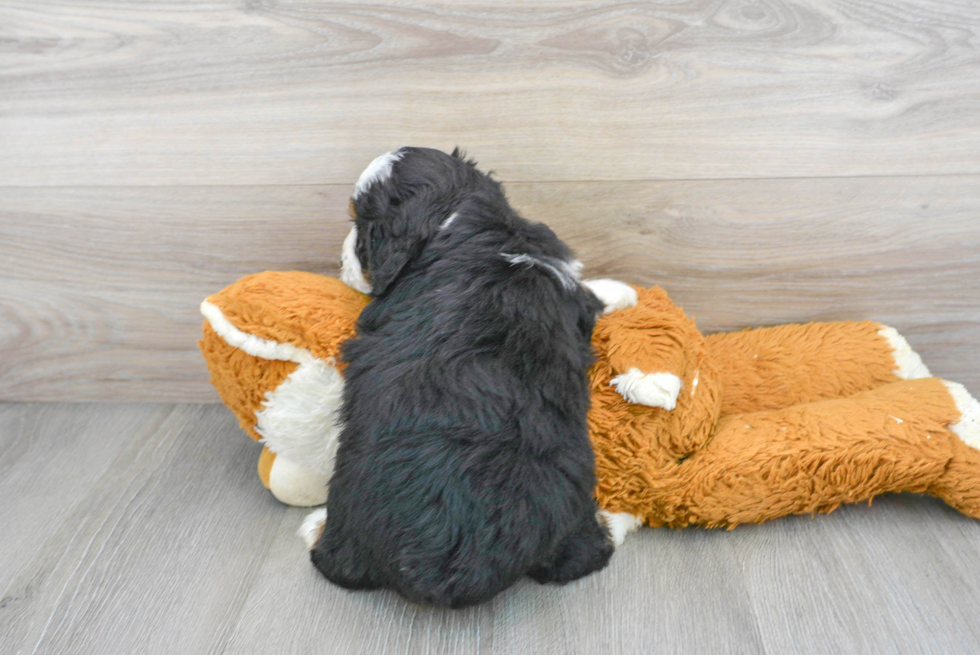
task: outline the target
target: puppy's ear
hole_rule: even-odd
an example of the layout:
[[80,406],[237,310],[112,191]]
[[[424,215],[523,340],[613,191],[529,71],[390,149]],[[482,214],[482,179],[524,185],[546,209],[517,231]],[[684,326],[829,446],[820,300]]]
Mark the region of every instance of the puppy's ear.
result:
[[397,239],[393,239],[381,247],[373,256],[378,265],[372,265],[370,272],[370,280],[372,288],[372,296],[383,296],[390,285],[398,278],[405,266],[415,258],[422,250],[424,243],[424,239],[420,237],[405,237]]
[[597,317],[603,313],[604,305],[592,291],[584,286],[580,285],[578,290],[579,310],[577,325],[583,338],[587,341],[591,341],[593,331]]

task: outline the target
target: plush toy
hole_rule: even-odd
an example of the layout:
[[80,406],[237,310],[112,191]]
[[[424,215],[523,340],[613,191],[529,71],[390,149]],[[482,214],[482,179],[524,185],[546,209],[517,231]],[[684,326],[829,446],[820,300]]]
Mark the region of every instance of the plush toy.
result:
[[211,373],[211,380],[225,404],[235,413],[247,435],[265,444],[257,462],[260,479],[279,501],[294,506],[314,506],[325,502],[339,431],[337,415],[343,390],[342,363],[337,360],[341,344],[355,334],[356,319],[370,298],[334,278],[299,272],[268,272],[247,276],[202,303],[201,310],[205,318],[203,339],[198,343]]
[[[829,512],[843,503],[869,500],[880,493],[908,491],[933,494],[963,513],[980,519],[980,404],[960,385],[930,377],[920,358],[895,330],[870,321],[789,325],[705,336],[661,288],[634,288],[611,279],[585,282],[607,306],[592,337],[597,359],[591,370],[592,400],[589,421],[597,468],[596,496],[617,542],[640,523],[652,526],[732,526],[801,513]],[[337,443],[343,364],[338,359],[339,345],[355,333],[356,319],[370,299],[333,278],[298,272],[267,272],[244,278],[202,303],[205,325],[201,348],[222,400],[235,412],[247,434],[266,444],[259,459],[259,477],[278,499],[290,505],[307,506],[324,503]]]

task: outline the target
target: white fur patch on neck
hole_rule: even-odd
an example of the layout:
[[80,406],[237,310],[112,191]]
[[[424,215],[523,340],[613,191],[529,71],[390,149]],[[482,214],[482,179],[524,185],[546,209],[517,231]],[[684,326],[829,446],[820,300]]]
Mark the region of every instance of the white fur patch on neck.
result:
[[548,258],[547,262],[544,259],[527,254],[519,254],[499,253],[512,265],[518,265],[525,264],[529,266],[539,266],[555,276],[565,289],[573,289],[578,284],[583,266],[581,262],[575,259],[569,262],[555,258]]
[[980,450],[980,403],[961,384],[942,380],[945,385],[961,414],[960,419],[949,428],[967,445]]
[[931,374],[919,355],[910,346],[906,339],[894,328],[887,326],[882,326],[877,333],[888,341],[892,349],[892,353],[895,363],[894,375],[902,379],[918,379],[931,377]]
[[367,280],[363,274],[361,264],[356,254],[357,232],[357,227],[354,226],[345,239],[342,247],[341,262],[341,269],[340,280],[352,288],[365,294],[370,294],[372,291],[372,286]]
[[386,180],[391,174],[394,163],[402,158],[403,153],[400,148],[376,157],[364,170],[359,177],[356,183],[353,198],[356,199],[370,188],[370,186],[376,182]]

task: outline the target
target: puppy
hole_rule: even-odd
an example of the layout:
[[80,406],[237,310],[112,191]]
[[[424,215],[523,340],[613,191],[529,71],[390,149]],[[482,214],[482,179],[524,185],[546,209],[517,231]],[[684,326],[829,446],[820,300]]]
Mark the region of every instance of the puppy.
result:
[[596,519],[594,461],[586,425],[591,332],[602,303],[578,282],[579,262],[547,226],[525,220],[510,207],[500,185],[461,156],[423,148],[403,148],[379,157],[360,176],[352,200],[354,226],[344,246],[342,280],[375,297],[360,316],[357,337],[344,345],[345,377],[342,432],[328,498],[325,527],[314,519],[312,561],[329,580],[351,589],[391,588],[412,602],[454,607],[484,602],[526,574],[540,582],[568,582],[605,566],[613,550],[607,528]]

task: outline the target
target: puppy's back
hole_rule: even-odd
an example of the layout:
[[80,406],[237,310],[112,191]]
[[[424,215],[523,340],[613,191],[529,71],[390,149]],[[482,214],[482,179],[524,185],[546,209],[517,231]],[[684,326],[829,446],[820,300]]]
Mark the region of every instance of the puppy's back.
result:
[[554,561],[562,541],[585,521],[603,540],[594,520],[594,461],[586,426],[591,331],[601,304],[579,284],[570,251],[546,226],[526,222],[498,199],[475,197],[460,205],[453,219],[399,270],[396,280],[362,312],[357,338],[345,345],[344,427],[328,501],[328,522],[313,559],[328,578],[347,587],[391,587],[412,601],[457,607],[486,600],[527,573]]

